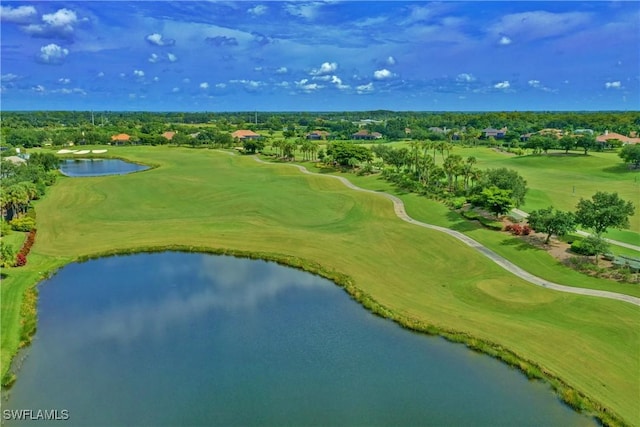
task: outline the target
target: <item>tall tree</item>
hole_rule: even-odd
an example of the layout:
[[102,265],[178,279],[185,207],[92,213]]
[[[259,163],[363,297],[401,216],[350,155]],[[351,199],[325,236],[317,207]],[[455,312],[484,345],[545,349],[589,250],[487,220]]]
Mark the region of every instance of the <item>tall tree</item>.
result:
[[570,232],[575,231],[576,227],[575,217],[574,213],[556,210],[552,207],[532,211],[529,215],[528,220],[529,225],[537,232],[542,232],[548,234],[545,240],[545,244],[548,244],[552,235],[561,236],[565,235]]
[[608,228],[629,228],[629,222],[628,218],[636,213],[634,206],[630,201],[626,201],[620,198],[617,193],[598,192],[593,195],[591,200],[586,200],[581,198],[577,205],[577,209],[575,214],[577,223],[592,230],[599,237],[606,232]]
[[632,163],[634,168],[640,168],[640,144],[628,144],[623,147],[619,153],[619,157],[626,163]]

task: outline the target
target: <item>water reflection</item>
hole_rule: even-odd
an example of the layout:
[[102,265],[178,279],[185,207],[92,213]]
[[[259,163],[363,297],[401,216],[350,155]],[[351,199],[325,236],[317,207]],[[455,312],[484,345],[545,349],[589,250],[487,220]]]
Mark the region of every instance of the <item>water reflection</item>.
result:
[[528,382],[523,375],[488,357],[480,356],[462,346],[409,333],[390,322],[374,316],[347,297],[340,288],[319,277],[266,262],[196,254],[166,253],[107,258],[68,266],[41,286],[38,333],[18,380],[2,409],[68,408],[71,417],[64,426],[169,425],[496,425],[593,426],[593,421],[561,405],[545,384]]
[[[146,292],[151,293],[158,291],[158,297],[120,301],[116,304],[111,304],[99,311],[87,313],[82,323],[72,330],[61,330],[69,336],[60,339],[70,342],[76,337],[88,338],[95,341],[112,340],[124,345],[148,333],[157,338],[162,337],[171,326],[178,323],[189,324],[210,311],[219,310],[242,316],[243,311],[255,309],[259,304],[293,288],[327,290],[326,281],[310,274],[284,268],[274,263],[255,261],[247,269],[247,260],[218,256],[190,256],[186,254],[174,254],[179,258],[162,264],[145,284]],[[188,276],[196,276],[200,286],[193,286],[184,280]]]
[[120,175],[148,169],[148,166],[127,162],[117,159],[69,159],[61,161],[60,168],[61,173],[67,176],[74,177],[104,176],[109,175]]

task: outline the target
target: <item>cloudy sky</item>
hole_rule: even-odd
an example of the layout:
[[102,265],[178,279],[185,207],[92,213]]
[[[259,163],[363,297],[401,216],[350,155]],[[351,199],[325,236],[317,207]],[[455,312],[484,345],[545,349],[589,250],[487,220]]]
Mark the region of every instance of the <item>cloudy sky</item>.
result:
[[21,2],[1,1],[1,106],[3,110],[46,109],[83,110],[218,111],[317,111],[385,109],[398,110],[640,110],[640,7],[636,1],[597,2],[549,1],[470,2],[340,1],[251,2],[245,1],[145,1]]

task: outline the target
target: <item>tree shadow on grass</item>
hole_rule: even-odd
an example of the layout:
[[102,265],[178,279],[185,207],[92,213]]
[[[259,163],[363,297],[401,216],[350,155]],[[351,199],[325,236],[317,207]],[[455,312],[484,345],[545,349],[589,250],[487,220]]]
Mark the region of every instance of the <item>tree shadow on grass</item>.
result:
[[481,224],[476,221],[472,221],[464,218],[457,212],[453,211],[449,211],[446,216],[451,223],[449,228],[456,231],[463,232],[461,233],[472,231],[483,228]]
[[622,163],[614,166],[610,166],[602,169],[602,171],[609,173],[615,173],[632,174],[636,173],[640,174],[640,168],[636,168],[627,164]]
[[516,237],[512,237],[504,240],[499,245],[506,246],[510,246],[520,251],[531,250],[537,248],[524,240]]

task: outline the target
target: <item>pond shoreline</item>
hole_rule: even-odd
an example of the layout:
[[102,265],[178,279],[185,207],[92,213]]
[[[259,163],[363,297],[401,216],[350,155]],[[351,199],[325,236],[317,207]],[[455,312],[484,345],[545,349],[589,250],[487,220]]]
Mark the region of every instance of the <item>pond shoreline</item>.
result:
[[15,357],[19,352],[31,343],[36,332],[37,316],[37,286],[43,280],[53,275],[65,265],[74,262],[82,262],[105,257],[138,254],[138,253],[179,252],[213,254],[267,261],[304,271],[324,278],[339,286],[364,308],[375,315],[391,320],[403,328],[416,332],[432,336],[439,336],[453,343],[460,343],[472,350],[495,358],[520,371],[531,380],[540,380],[550,385],[553,390],[561,401],[578,412],[595,417],[601,424],[609,426],[629,426],[620,416],[568,384],[560,378],[552,374],[543,367],[496,343],[478,338],[466,333],[453,330],[402,315],[376,301],[373,297],[359,288],[350,276],[312,261],[289,255],[200,246],[178,245],[163,245],[161,246],[124,248],[87,255],[62,263],[44,274],[37,283],[29,286],[26,291],[33,297],[24,298],[21,309],[21,315],[27,315],[23,319],[23,328],[27,325],[33,325],[33,329],[21,331],[21,341],[3,381],[3,393],[8,392],[11,386],[16,380],[19,367],[14,366]]

